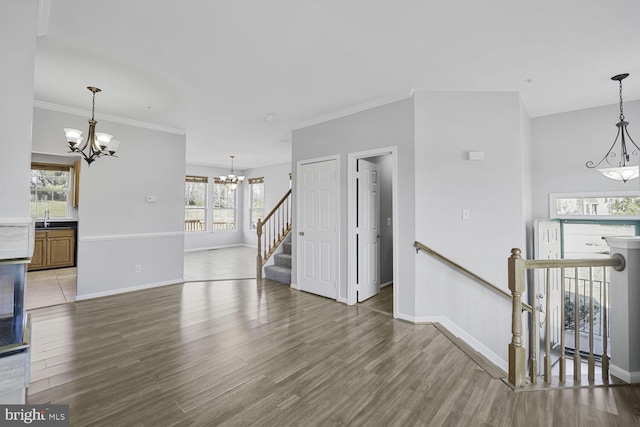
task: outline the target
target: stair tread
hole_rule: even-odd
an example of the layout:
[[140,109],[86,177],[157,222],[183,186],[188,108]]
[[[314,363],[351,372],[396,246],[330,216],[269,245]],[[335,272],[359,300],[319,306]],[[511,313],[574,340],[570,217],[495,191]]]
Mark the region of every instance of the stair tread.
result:
[[286,271],[291,271],[291,268],[284,266],[275,265],[271,265],[269,266],[265,266],[264,269],[267,270]]
[[283,266],[275,265],[271,265],[264,268],[264,274],[265,278],[282,283],[287,284],[291,284],[291,268]]

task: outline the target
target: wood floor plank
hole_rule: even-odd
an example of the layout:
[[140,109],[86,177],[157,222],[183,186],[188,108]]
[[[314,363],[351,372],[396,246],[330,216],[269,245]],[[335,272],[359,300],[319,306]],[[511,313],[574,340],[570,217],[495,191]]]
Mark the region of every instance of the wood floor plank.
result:
[[490,376],[432,324],[415,325],[393,319],[388,313],[344,304],[290,289],[273,281],[234,280],[182,284],[33,310],[32,384],[28,392],[28,403],[69,403],[72,426],[181,426],[202,425],[327,426],[336,425],[371,426],[565,426],[613,426],[640,425],[640,396],[639,387],[623,387],[525,392],[514,392],[501,381]]

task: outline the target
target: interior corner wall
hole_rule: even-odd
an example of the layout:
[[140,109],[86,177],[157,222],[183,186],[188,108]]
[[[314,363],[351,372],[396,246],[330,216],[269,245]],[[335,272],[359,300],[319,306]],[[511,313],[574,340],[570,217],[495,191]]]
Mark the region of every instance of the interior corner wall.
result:
[[[460,265],[508,292],[507,261],[511,248],[525,246],[525,228],[522,138],[520,100],[518,93],[470,92],[416,92],[416,147],[415,152],[416,188],[415,197],[416,235],[418,240]],[[494,362],[501,364],[505,361],[511,326],[511,301],[486,289],[422,252],[416,262],[416,317],[425,319],[444,318],[451,322],[476,345],[493,354]],[[479,161],[468,160],[468,151],[484,152],[486,159]],[[469,211],[469,219],[463,220],[463,208]]]
[[[588,169],[585,165],[587,161],[599,162],[613,143],[617,130],[616,125],[620,107],[616,104],[539,117],[532,119],[533,151],[533,210],[535,219],[549,218],[549,193],[605,192],[618,191],[640,191],[640,180],[636,179],[625,183],[608,179],[594,169]],[[640,100],[624,103],[626,121],[630,123],[628,127],[629,132],[636,142],[640,145]]]
[[[276,205],[290,188],[290,182],[289,175],[292,171],[291,163],[288,162],[279,164],[245,170],[246,179],[264,177],[264,215],[267,215]],[[256,230],[250,230],[250,196],[249,185],[245,184],[246,191],[243,198],[244,214],[244,220],[242,223],[243,244],[248,246],[257,247],[257,239]]]
[[[98,119],[98,129],[114,134],[122,141],[116,158],[100,158],[89,166],[83,160],[81,166],[78,217],[77,280],[77,299],[83,299],[182,281],[184,260],[184,206],[185,136]],[[87,117],[39,108],[34,108],[33,152],[68,156],[62,128],[71,127],[82,129],[87,128]],[[157,202],[147,203],[147,196],[155,196]],[[141,266],[141,272],[134,271],[136,264]]]
[[533,153],[532,138],[531,119],[521,100],[520,105],[520,128],[522,149],[521,156],[522,198],[524,231],[526,244],[522,249],[524,255],[528,258],[533,258],[533,160]]
[[2,0],[0,4],[0,51],[2,55],[0,70],[0,130],[0,204],[0,217],[9,218],[29,218],[29,191],[32,135],[31,131],[33,115],[34,75],[38,5],[38,0],[26,0],[22,1]]
[[[398,148],[396,152],[398,218],[393,218],[399,228],[397,237],[399,249],[397,256],[399,265],[397,276],[400,282],[394,292],[397,299],[400,317],[412,318],[415,313],[415,286],[414,282],[415,254],[413,243],[415,239],[414,178],[414,106],[413,97],[402,100],[315,125],[293,131],[292,168],[296,167],[298,162],[327,156],[340,155],[340,171],[339,206],[340,234],[338,243],[341,248],[339,287],[338,295],[341,300],[347,300],[347,264],[356,262],[347,258],[347,212],[348,154],[358,152],[394,146]],[[293,246],[293,254],[296,254],[296,221],[297,215],[294,209]],[[292,277],[295,282],[298,261],[294,255],[292,262]],[[297,177],[294,172],[293,183],[293,206],[295,210],[296,182]]]
[[[186,164],[186,174],[200,176],[205,176],[209,178],[207,189],[207,200],[206,219],[207,231],[185,232],[184,240],[185,242],[184,250],[191,251],[213,249],[239,245],[243,244],[243,234],[242,229],[246,216],[243,202],[247,184],[238,187],[237,196],[236,217],[238,228],[234,230],[227,230],[213,231],[213,213],[211,208],[212,204],[211,198],[213,193],[213,188],[214,178],[229,174],[229,168],[224,168],[200,165]],[[235,173],[239,175],[246,175],[244,171],[236,170]]]

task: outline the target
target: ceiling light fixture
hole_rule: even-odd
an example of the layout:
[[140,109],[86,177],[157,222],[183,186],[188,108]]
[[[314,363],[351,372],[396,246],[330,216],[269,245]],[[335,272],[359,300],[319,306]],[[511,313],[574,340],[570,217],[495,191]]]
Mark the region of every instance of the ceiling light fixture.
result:
[[219,183],[225,184],[229,189],[234,190],[237,188],[238,184],[241,184],[245,178],[245,177],[241,175],[239,176],[235,175],[233,166],[234,162],[235,155],[231,155],[231,169],[229,175],[221,175],[219,178]]
[[83,140],[82,136],[83,132],[77,129],[69,128],[64,128],[64,130],[71,152],[80,153],[89,165],[99,157],[106,156],[111,156],[116,157],[115,153],[121,141],[113,139],[113,136],[107,133],[95,132],[95,127],[97,123],[95,119],[95,94],[102,90],[92,86],[86,88],[93,93],[93,98],[91,118],[88,120],[89,124],[88,136],[82,145]]
[[[611,147],[602,159],[596,164],[592,161],[587,161],[586,166],[591,169],[595,168],[605,176],[611,179],[626,182],[639,176],[639,168],[638,164],[630,164],[630,155],[634,156],[638,156],[640,149],[635,143],[627,131],[628,122],[624,120],[623,108],[622,85],[622,80],[629,76],[628,72],[611,77],[611,79],[619,82],[619,106],[620,110],[619,121],[616,125],[618,129],[616,137]],[[635,148],[628,154],[626,140],[627,138]],[[616,162],[618,155],[615,149],[618,139],[620,139],[619,160]],[[597,168],[605,161],[610,167]]]

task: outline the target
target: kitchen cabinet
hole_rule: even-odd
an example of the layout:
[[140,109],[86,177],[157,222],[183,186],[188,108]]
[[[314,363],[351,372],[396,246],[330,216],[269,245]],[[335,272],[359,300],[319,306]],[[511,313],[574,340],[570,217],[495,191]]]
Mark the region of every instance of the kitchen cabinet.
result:
[[44,269],[75,266],[75,229],[49,229],[47,230],[35,230],[35,238],[34,251],[31,262],[28,268],[29,271]]

